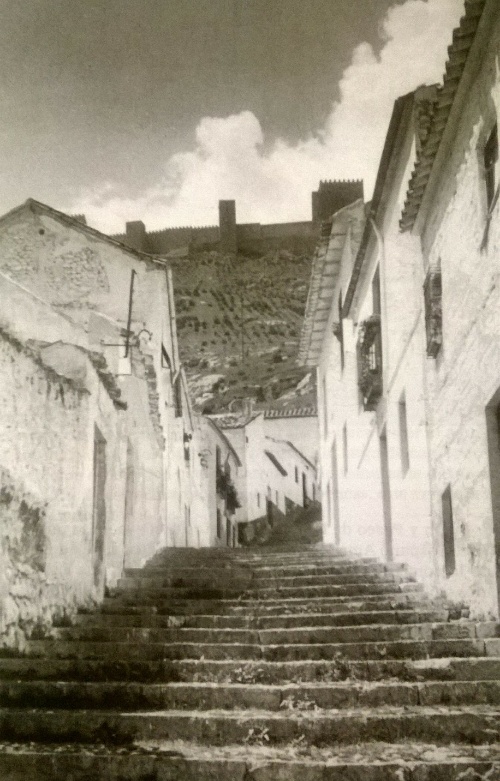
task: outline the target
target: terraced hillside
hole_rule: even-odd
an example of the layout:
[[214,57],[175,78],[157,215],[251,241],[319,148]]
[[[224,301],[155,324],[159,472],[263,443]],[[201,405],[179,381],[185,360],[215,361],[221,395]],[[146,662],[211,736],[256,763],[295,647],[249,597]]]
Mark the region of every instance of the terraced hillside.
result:
[[[306,373],[295,364],[311,268],[311,252],[293,253],[287,250],[277,250],[258,257],[239,254],[235,257],[213,252],[192,252],[188,257],[172,259],[180,351],[196,407],[207,412],[225,411],[233,398],[250,397],[259,402],[271,401],[287,394],[293,403],[294,390]],[[300,390],[302,404],[313,403],[312,387],[306,384]]]

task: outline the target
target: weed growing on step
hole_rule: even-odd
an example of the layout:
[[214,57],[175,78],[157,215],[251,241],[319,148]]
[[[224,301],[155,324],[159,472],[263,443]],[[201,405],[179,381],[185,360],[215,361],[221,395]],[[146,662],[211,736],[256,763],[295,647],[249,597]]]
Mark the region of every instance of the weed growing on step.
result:
[[317,712],[321,710],[317,704],[312,700],[301,699],[297,699],[291,696],[281,701],[279,708],[295,712],[301,712],[305,711],[312,712],[310,711]]
[[245,745],[258,746],[265,746],[270,743],[269,728],[250,728],[247,735],[244,740]]
[[265,682],[266,672],[263,668],[256,668],[249,664],[237,668],[229,675],[229,683],[254,684]]

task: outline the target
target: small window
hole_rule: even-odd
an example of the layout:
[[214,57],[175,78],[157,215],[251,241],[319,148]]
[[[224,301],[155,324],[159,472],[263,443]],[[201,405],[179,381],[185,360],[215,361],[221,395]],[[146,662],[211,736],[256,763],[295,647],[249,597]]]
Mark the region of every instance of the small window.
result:
[[407,410],[406,397],[404,391],[399,401],[399,423],[400,445],[401,466],[403,475],[404,475],[408,472],[410,463],[409,458],[409,444],[408,433]]
[[298,483],[299,481],[299,471],[297,465],[295,468],[295,482]]
[[180,373],[179,373],[174,383],[174,389],[173,387],[174,395],[175,417],[182,417],[183,413],[182,394],[182,379]]
[[260,502],[260,493],[257,493],[257,506],[259,509],[261,505]]
[[277,490],[275,492],[275,501],[277,507],[279,503],[279,494]]
[[445,571],[447,577],[450,577],[455,571],[456,566],[455,555],[454,530],[451,487],[448,485],[442,496],[443,539],[444,545]]
[[217,538],[221,539],[222,535],[222,517],[220,509],[217,509]]
[[484,161],[485,181],[488,212],[492,206],[495,197],[496,183],[496,165],[498,161],[499,152],[498,143],[498,128],[496,123],[486,143],[484,151]]
[[348,443],[347,424],[345,423],[343,427],[343,454],[344,470],[344,474],[347,474],[348,470]]

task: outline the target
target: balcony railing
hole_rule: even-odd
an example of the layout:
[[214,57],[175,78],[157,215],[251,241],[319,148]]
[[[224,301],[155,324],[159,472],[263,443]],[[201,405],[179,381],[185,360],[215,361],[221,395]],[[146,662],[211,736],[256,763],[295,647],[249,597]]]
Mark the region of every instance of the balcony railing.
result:
[[425,316],[426,334],[427,354],[432,357],[436,357],[440,350],[442,345],[442,290],[441,273],[439,269],[430,269],[425,280],[424,287]]
[[364,410],[374,411],[383,391],[382,372],[382,356],[381,323],[379,315],[372,315],[360,324],[357,347],[358,365],[358,386],[363,399]]

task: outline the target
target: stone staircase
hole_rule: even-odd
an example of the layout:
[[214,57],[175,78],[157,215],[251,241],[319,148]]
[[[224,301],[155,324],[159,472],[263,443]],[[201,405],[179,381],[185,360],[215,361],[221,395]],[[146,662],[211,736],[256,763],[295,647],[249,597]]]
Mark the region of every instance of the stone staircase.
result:
[[23,654],[5,653],[0,659],[0,781],[188,781],[460,781],[500,780],[500,636],[497,623],[477,623],[453,616],[445,607],[433,605],[403,567],[382,565],[373,560],[349,558],[333,548],[313,546],[300,549],[164,551],[146,569],[126,571],[115,592],[106,598],[99,611],[79,615],[76,624],[53,629],[49,638],[30,640]]

